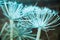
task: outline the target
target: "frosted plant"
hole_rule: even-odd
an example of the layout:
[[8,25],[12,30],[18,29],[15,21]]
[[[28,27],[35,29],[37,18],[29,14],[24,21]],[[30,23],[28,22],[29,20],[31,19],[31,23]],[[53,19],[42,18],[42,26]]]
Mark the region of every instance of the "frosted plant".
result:
[[[18,23],[17,24],[12,24],[16,26],[13,27],[13,38],[16,38],[16,40],[24,40],[25,39],[28,40],[29,39],[35,40],[35,38],[33,37],[33,34],[31,34],[32,33],[32,30],[30,28],[26,28],[26,26],[25,27],[21,25],[20,26],[17,26]],[[5,33],[5,35],[3,35],[2,40],[9,40],[10,38],[6,36],[9,36],[10,35],[10,27],[9,24],[6,23],[5,25],[6,25],[6,27],[4,31],[6,31],[7,33]],[[21,24],[21,23],[20,23]],[[7,25],[6,24],[7,24]]]
[[[3,31],[6,31],[6,34],[4,35],[4,37],[2,37],[2,40],[13,40],[16,37],[19,38],[19,40],[21,40],[27,37],[27,38],[30,38],[33,40],[36,38],[32,37],[34,34],[29,34],[32,33],[32,30],[31,30],[32,29],[31,26],[29,27],[30,24],[27,23],[26,22],[30,20],[26,20],[21,17],[25,16],[25,13],[24,10],[26,7],[23,7],[23,4],[17,4],[16,2],[4,2],[3,5],[1,5],[1,8],[2,8],[3,13],[9,19],[9,24],[6,22],[3,27],[2,27],[1,34],[2,35]],[[17,24],[18,26],[15,25],[14,21],[16,21],[16,19],[19,19],[19,21],[20,22],[19,25],[18,25],[18,23]],[[7,38],[7,36],[9,36],[10,35],[10,37]],[[25,21],[24,23],[23,21]],[[24,24],[23,26],[22,24]],[[21,25],[19,26],[19,25]],[[22,31],[22,30],[24,30]],[[21,37],[23,37],[21,38]],[[26,24],[25,24],[26,23]],[[17,39],[18,40],[18,39]]]
[[[33,26],[31,27],[38,28],[37,36],[36,40],[39,40],[40,35],[41,31],[41,30],[45,31],[45,32],[49,30],[54,30],[50,28],[52,28],[57,26],[60,25],[60,23],[56,24],[55,23],[60,20],[60,17],[59,17],[57,12],[48,8],[44,7],[46,8],[41,8],[37,7],[33,6],[35,7],[30,6],[28,7],[24,10],[26,14],[27,13],[29,14],[25,15],[25,18],[31,20],[29,21]],[[32,10],[32,11],[31,12],[31,10]],[[55,25],[54,26],[54,24],[55,24]],[[48,40],[49,40],[49,39],[48,38]]]
[[[23,24],[19,23],[22,24],[20,25],[21,27],[18,27],[19,29],[18,31],[19,31],[19,34],[18,35],[19,37],[21,37],[22,40],[26,39],[26,40],[29,40],[29,37],[30,39],[35,40],[35,38],[33,37],[34,34],[31,34],[32,33],[32,29],[31,28],[29,28],[29,26],[28,26],[23,23]],[[26,23],[26,22],[25,22]],[[28,27],[28,28],[27,28]]]
[[[6,2],[4,1],[3,5],[1,5],[1,7],[3,11],[3,14],[9,19],[9,24],[6,22],[2,28],[1,33],[2,34],[6,27],[6,30],[8,30],[6,34],[3,38],[2,40],[5,40],[5,37],[7,37],[8,35],[10,35],[10,40],[13,40],[14,36],[16,36],[16,35],[14,35],[15,34],[14,31],[16,31],[16,34],[17,32],[21,32],[21,33],[18,33],[17,36],[18,36],[18,34],[22,34],[23,37],[24,33],[27,33],[28,34],[29,32],[26,32],[27,28],[25,29],[20,27],[21,29],[18,28],[15,25],[14,21],[17,21],[15,19],[19,19],[26,14],[25,13],[23,13],[22,9],[23,10],[23,4],[18,4],[16,2]],[[16,30],[14,30],[15,27],[17,28]],[[24,20],[20,20],[20,21],[24,21]],[[22,32],[25,32],[22,34]],[[8,24],[9,26],[7,26]],[[23,29],[23,31],[21,31]],[[16,31],[17,29],[18,31]],[[21,40],[20,38],[19,40]],[[7,29],[6,26],[7,26]],[[21,37],[21,35],[20,36]],[[26,35],[25,35],[26,36]],[[29,36],[28,36],[29,37]]]
[[[29,13],[28,12],[27,17],[24,18],[31,19],[30,21],[37,29],[39,26],[43,26],[42,29],[44,30],[46,28],[52,27],[52,26],[49,26],[52,25],[54,23],[56,23],[59,19],[60,21],[60,16],[59,18],[58,13],[53,10],[53,11],[47,8],[44,8],[37,10],[37,13],[35,10],[31,12],[30,10],[31,13]],[[58,25],[60,24],[60,23],[54,26],[53,27],[57,26]],[[36,9],[36,8],[35,7],[35,9]],[[34,11],[35,11],[35,12],[34,13]],[[54,20],[53,21],[53,19],[54,19]],[[51,23],[51,21],[52,21],[52,22]],[[48,26],[50,27],[47,27]]]
[[[15,2],[4,2],[4,5],[2,6],[1,7],[3,11],[3,14],[10,19],[15,20],[13,19],[17,19],[23,16],[25,13],[22,13],[22,11],[24,7],[22,3],[20,4],[19,4]],[[13,10],[12,11],[12,9],[13,9]]]
[[[32,40],[40,40],[40,34],[41,34],[41,30],[45,31],[45,32],[52,29],[51,28],[53,28],[53,27],[60,25],[60,23],[59,24],[55,24],[57,21],[60,20],[60,17],[58,16],[58,13],[56,11],[53,10],[53,11],[52,10],[45,7],[45,8],[41,8],[36,6],[32,6],[31,4],[30,6],[23,6],[23,4],[19,4],[15,2],[6,2],[4,1],[3,5],[1,5],[1,8],[2,8],[3,13],[9,19],[9,24],[6,22],[1,31],[1,35],[3,32],[5,30],[7,33],[5,35],[2,40],[5,40],[5,38],[10,35],[10,37],[7,39],[6,40],[9,40],[9,39],[12,40],[17,37],[17,39],[16,40],[24,40],[24,38],[28,37],[27,38],[31,38]],[[37,32],[36,38],[33,37],[33,34],[31,34],[32,33],[32,28],[37,28],[39,30]],[[15,24],[15,21],[17,21],[18,23]],[[29,40],[29,39],[26,39]],[[18,19],[16,20],[16,19]],[[18,21],[17,20],[18,20]],[[48,40],[49,40],[49,39]]]

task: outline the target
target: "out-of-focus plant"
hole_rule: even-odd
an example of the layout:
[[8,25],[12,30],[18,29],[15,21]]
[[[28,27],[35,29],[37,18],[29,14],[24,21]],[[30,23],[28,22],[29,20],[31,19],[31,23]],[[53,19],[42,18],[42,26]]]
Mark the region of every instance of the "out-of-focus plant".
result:
[[[56,24],[56,22],[60,20],[60,17],[58,16],[58,12],[55,11],[45,7],[46,8],[42,8],[30,6],[28,7],[24,10],[24,11],[29,14],[25,15],[25,18],[31,20],[29,21],[33,26],[34,28],[38,28],[37,35],[37,36],[36,40],[39,40],[41,32],[41,30],[45,31],[46,32],[49,30],[55,30],[50,28],[52,28],[57,26],[60,25],[60,23]],[[47,39],[49,40],[49,38]],[[31,10],[32,10],[32,11],[31,12]],[[54,24],[55,24],[55,25],[54,26]],[[48,35],[47,36],[48,38]]]
[[[27,31],[28,28],[25,28],[20,26],[20,28],[17,28],[17,26],[16,27],[14,21],[16,21],[15,19],[19,19],[26,14],[25,13],[23,13],[23,10],[25,7],[23,6],[23,4],[18,4],[16,2],[6,2],[4,1],[3,5],[1,5],[1,8],[2,8],[3,13],[9,19],[9,24],[6,22],[2,28],[2,30],[1,30],[1,35],[6,28],[7,33],[5,35],[2,40],[5,40],[6,37],[9,35],[10,35],[10,40],[13,40],[14,37],[18,37],[19,36],[20,39],[19,40],[22,40],[23,39],[23,37],[29,37],[32,38],[32,37],[25,35],[31,33],[29,30]],[[19,20],[19,21],[24,21],[24,20]],[[9,25],[7,26],[7,25]],[[14,28],[16,28],[14,29]],[[21,38],[22,37],[22,39]],[[8,39],[9,39],[9,38]],[[7,40],[7,39],[6,40]]]
[[[26,40],[30,39],[35,40],[34,36],[33,38],[34,34],[30,34],[32,33],[32,30],[30,28],[26,28],[28,27],[21,25],[23,24],[18,22],[17,22],[17,25],[16,23],[12,25],[15,25],[13,28],[13,39],[16,38],[16,40],[23,40],[28,39]],[[8,32],[6,33],[5,34],[2,38],[4,38],[1,40],[9,40],[10,38],[6,36],[9,36],[11,32],[10,33],[11,29],[10,30],[11,25],[10,27],[8,23],[4,31]],[[18,23],[21,24],[19,26]],[[24,25],[25,25],[25,24],[24,23]]]
[[[23,4],[22,3],[20,4],[15,3],[17,2],[12,3],[14,2],[4,2],[4,6],[1,6],[2,10],[3,10],[3,14],[10,19],[15,20],[13,19],[17,19],[23,16],[25,14],[23,13],[22,12],[23,8]],[[13,10],[12,11],[12,9],[13,9]]]
[[[33,5],[27,6],[25,4],[25,7],[22,3],[20,4],[16,3],[18,2],[9,2],[11,1],[7,2],[3,1],[5,2],[1,3],[0,4],[4,4],[2,5],[1,6],[2,10],[4,15],[9,19],[9,23],[6,22],[2,28],[0,36],[1,34],[2,36],[3,31],[6,31],[6,33],[3,38],[2,40],[9,40],[9,39],[12,40],[15,38],[18,38],[15,40],[25,40],[25,38],[28,40],[30,40],[27,38],[31,38],[33,40],[40,40],[41,29],[42,30],[46,32],[49,30],[53,30],[51,28],[55,27],[56,26],[60,25],[60,23],[56,24],[55,23],[60,20],[60,17],[58,16],[58,12],[57,12],[53,10],[53,12],[51,9],[44,7],[46,8],[42,8],[35,6],[31,6]],[[33,28],[37,28],[38,32],[37,30],[37,35],[32,34],[32,30]],[[34,37],[32,36],[36,36],[36,38]],[[7,36],[11,35],[10,36],[10,37]],[[49,38],[47,39],[49,40]],[[16,22],[18,23],[15,23]],[[48,37],[48,36],[47,35],[47,37]],[[6,39],[6,38],[7,38],[8,39]]]

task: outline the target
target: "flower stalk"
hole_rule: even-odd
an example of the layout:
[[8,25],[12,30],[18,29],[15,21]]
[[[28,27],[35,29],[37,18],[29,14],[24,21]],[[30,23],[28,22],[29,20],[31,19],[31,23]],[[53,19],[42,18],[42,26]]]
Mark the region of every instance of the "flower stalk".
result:
[[10,40],[13,40],[13,22],[14,24],[13,20],[10,20]]
[[41,28],[38,28],[36,40],[40,40],[40,35],[41,37],[40,33],[41,35]]

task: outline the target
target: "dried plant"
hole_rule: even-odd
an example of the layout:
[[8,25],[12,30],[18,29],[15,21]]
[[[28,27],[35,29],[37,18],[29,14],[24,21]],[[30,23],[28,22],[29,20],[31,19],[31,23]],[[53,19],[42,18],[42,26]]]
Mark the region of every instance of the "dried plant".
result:
[[[2,28],[0,36],[3,34],[4,31],[6,32],[4,34],[2,38],[3,38],[2,40],[14,40],[16,38],[16,40],[25,40],[25,39],[28,40],[31,39],[31,40],[40,40],[41,29],[42,30],[46,32],[47,35],[47,31],[49,31],[49,30],[54,30],[50,28],[56,27],[57,26],[60,25],[60,23],[57,24],[55,24],[58,21],[60,20],[60,17],[58,16],[58,12],[55,11],[45,7],[44,8],[41,8],[37,6],[32,6],[31,4],[30,6],[24,5],[21,3],[19,4],[17,2],[11,2],[11,1],[6,2],[4,1],[3,3],[0,2],[1,6],[0,7],[2,8],[3,13],[9,19],[9,23],[7,21]],[[32,32],[33,30],[32,30],[33,28],[37,28],[38,31],[37,31],[37,34],[32,34]],[[48,40],[50,39],[48,38]],[[2,4],[4,4],[2,5]],[[48,35],[47,36],[48,37]],[[35,38],[35,37],[37,37]]]
[[[42,8],[30,6],[29,8],[28,6],[25,11],[25,13],[27,9],[28,10],[30,8],[30,10],[34,10],[32,11],[28,11],[27,13],[29,14],[25,15],[25,18],[31,20],[29,21],[33,26],[34,28],[38,28],[37,36],[36,40],[39,40],[41,32],[41,30],[45,31],[46,32],[50,30],[55,30],[50,28],[52,28],[57,26],[60,25],[60,23],[56,24],[54,23],[58,23],[56,22],[60,20],[60,17],[58,16],[58,12],[55,11],[45,7],[46,8]],[[49,40],[49,38],[47,39]],[[47,36],[48,38],[48,35]]]

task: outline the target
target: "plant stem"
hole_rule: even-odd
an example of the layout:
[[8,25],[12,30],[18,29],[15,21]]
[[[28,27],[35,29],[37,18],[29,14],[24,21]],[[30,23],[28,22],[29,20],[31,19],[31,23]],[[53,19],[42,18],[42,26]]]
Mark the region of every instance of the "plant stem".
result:
[[22,40],[20,36],[19,39],[20,40]]
[[7,27],[7,21],[2,28],[0,35],[1,37],[1,35],[5,29],[6,25]]
[[10,40],[13,40],[13,20],[10,20]]
[[40,40],[41,28],[38,28],[36,40]]
[[46,35],[48,39],[49,40],[51,39],[49,37],[47,31],[45,31]]

